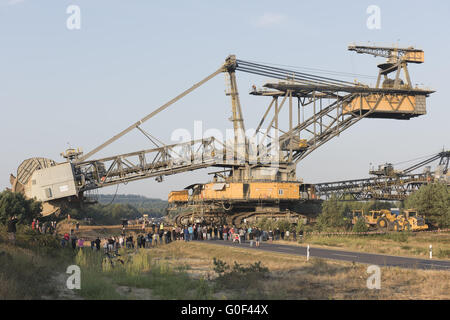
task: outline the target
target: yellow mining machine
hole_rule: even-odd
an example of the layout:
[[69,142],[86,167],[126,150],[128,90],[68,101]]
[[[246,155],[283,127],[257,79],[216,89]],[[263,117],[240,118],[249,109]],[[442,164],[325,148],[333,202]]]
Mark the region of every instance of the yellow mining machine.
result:
[[[356,82],[350,82],[254,62],[237,59],[234,55],[230,55],[216,71],[85,155],[79,150],[70,150],[62,155],[67,160],[60,163],[44,158],[34,158],[26,160],[19,166],[16,176],[11,175],[12,191],[23,192],[27,198],[36,198],[44,203],[44,215],[60,212],[61,207],[94,201],[88,195],[100,188],[152,177],[161,182],[164,176],[213,167],[218,171],[213,172],[212,181],[192,184],[181,191],[175,191],[169,194],[169,212],[180,213],[174,218],[178,224],[188,223],[194,216],[201,220],[212,221],[224,221],[237,224],[262,217],[285,218],[294,221],[319,211],[314,185],[299,180],[296,175],[297,164],[316,149],[362,119],[367,118],[408,119],[426,114],[425,102],[431,91],[412,87],[406,64],[423,62],[423,51],[411,48],[386,48],[362,46],[350,46],[349,50],[388,58],[387,62],[380,65],[379,79],[384,76],[383,86],[372,87]],[[231,98],[231,119],[235,137],[229,141],[221,141],[213,136],[171,145],[164,144],[143,128],[144,123],[219,74],[224,74],[227,82],[226,94]],[[265,97],[270,100],[252,136],[246,136],[243,113],[237,88],[236,71],[248,73],[272,79],[260,88],[253,86],[250,94],[256,97]],[[131,131],[137,129],[155,146],[149,149],[97,159],[90,159],[93,155]],[[404,82],[399,75],[403,69],[406,77]],[[388,75],[395,71],[395,79],[389,79]]]
[[417,210],[413,209],[404,209],[403,212],[397,208],[392,208],[389,210],[385,209],[377,210],[371,210],[366,214],[361,210],[352,210],[352,224],[356,224],[358,219],[363,219],[368,227],[380,230],[391,231],[416,231],[427,230],[429,226],[425,223],[425,219],[418,214]]

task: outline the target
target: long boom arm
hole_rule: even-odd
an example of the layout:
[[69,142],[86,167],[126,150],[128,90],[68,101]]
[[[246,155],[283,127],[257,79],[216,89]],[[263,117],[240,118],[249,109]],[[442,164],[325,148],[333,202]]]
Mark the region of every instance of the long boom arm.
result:
[[76,160],[76,162],[80,162],[84,161],[120,138],[139,126],[167,108],[202,85],[210,80],[219,74],[226,71],[234,66],[235,61],[228,57],[223,65],[218,69],[207,77],[196,83],[191,87],[180,94],[141,119],[127,128],[122,131],[91,151]]

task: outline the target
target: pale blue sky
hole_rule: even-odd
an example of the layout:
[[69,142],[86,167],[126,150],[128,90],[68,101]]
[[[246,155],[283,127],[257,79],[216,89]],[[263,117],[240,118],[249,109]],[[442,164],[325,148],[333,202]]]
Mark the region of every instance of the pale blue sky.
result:
[[[310,183],[368,176],[369,163],[398,162],[437,152],[444,146],[450,147],[448,93],[450,68],[448,60],[450,49],[450,3],[446,1],[240,1],[229,1],[33,0],[0,0],[0,71],[1,145],[0,188],[9,187],[9,173],[14,173],[22,160],[35,156],[46,157],[61,161],[60,153],[70,146],[90,150],[218,68],[226,56],[232,53],[242,59],[371,75],[377,75],[376,65],[384,60],[348,52],[347,45],[353,42],[373,42],[386,45],[416,46],[425,50],[425,64],[410,67],[412,81],[437,90],[428,100],[428,115],[408,121],[365,119],[314,152],[298,166],[298,177]],[[229,98],[224,95],[224,80],[222,75],[148,122],[145,129],[169,143],[172,130],[179,128],[193,129],[193,120],[203,120],[204,128],[231,128]],[[151,179],[119,186],[119,193],[134,193],[166,199],[169,190],[180,189],[191,183],[207,181],[209,177],[206,170],[168,177],[161,185]],[[238,83],[247,127],[255,127],[268,102],[261,98],[246,95],[252,83],[262,85],[266,79],[238,72]],[[101,152],[100,156],[139,150],[151,146],[141,134],[133,133]],[[72,3],[81,8],[81,30],[66,29],[67,8]],[[373,4],[381,8],[381,30],[371,30],[366,27],[367,7]],[[361,78],[362,82],[374,83],[373,79]],[[114,193],[115,187],[101,192]]]

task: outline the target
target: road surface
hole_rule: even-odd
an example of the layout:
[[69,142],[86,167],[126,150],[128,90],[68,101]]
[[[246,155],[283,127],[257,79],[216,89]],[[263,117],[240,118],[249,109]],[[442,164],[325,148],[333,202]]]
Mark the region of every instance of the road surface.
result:
[[[414,269],[429,269],[446,270],[450,271],[450,261],[431,259],[426,259],[378,254],[339,250],[327,249],[314,247],[310,247],[310,257],[314,257],[360,263],[372,265],[398,267]],[[304,256],[306,256],[307,250],[305,246],[288,245],[264,242],[262,242],[259,248],[249,246],[249,240],[241,244],[220,240],[213,240],[211,241],[204,241],[209,244],[222,245],[253,250],[259,250]]]

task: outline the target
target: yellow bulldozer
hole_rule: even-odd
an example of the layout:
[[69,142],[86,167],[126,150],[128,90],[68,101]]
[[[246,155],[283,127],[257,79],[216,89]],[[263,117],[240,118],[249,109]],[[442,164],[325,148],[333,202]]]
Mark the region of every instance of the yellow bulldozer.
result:
[[[397,219],[394,223],[398,223],[399,224],[399,228],[397,229],[408,231],[413,231],[424,230],[428,229],[428,225],[425,222],[424,218],[418,215],[418,214],[417,210],[413,209],[406,209],[408,210],[404,210],[402,215],[399,215]],[[395,227],[394,225],[394,229],[395,231]]]
[[360,218],[364,219],[366,224],[369,228],[373,228],[381,230],[400,231],[415,231],[428,229],[428,226],[425,222],[424,218],[418,215],[417,210],[413,209],[404,209],[402,214],[398,208],[393,208],[390,210],[385,209],[377,210],[372,210],[365,214],[363,210],[352,210],[352,224],[354,225]]
[[372,210],[366,213],[362,210],[352,210],[352,225],[356,224],[357,220],[363,218],[366,224],[369,228],[384,229],[388,228],[390,224],[390,220],[392,219],[390,210]]

